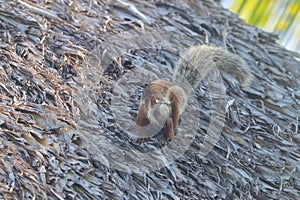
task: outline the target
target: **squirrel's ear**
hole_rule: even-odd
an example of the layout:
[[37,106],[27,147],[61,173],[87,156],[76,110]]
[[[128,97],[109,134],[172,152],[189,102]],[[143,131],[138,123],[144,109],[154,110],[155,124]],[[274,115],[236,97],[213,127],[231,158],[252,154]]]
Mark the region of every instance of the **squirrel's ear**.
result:
[[151,105],[157,104],[156,103],[156,99],[154,95],[152,95],[151,98]]

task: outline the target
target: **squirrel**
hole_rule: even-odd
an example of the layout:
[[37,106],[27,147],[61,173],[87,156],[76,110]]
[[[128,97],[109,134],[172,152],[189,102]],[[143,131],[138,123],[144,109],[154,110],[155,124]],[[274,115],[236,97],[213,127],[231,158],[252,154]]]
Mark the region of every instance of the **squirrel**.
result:
[[174,71],[172,81],[160,80],[156,80],[150,83],[144,90],[141,99],[136,122],[138,135],[142,138],[150,137],[157,133],[161,130],[167,139],[172,141],[174,138],[174,131],[177,127],[181,115],[184,111],[187,103],[188,98],[192,92],[199,84],[202,79],[211,71],[216,69],[231,75],[242,84],[242,87],[247,88],[251,82],[253,76],[251,73],[244,60],[238,56],[228,51],[224,48],[205,45],[191,46],[179,60],[176,65]]

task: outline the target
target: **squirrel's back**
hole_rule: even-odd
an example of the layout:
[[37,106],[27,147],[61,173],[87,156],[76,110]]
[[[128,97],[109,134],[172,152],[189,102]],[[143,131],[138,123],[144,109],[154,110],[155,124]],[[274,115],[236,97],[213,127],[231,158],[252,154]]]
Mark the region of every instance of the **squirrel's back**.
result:
[[205,45],[191,46],[179,60],[175,68],[173,76],[173,82],[183,87],[188,94],[192,92],[192,90],[196,88],[202,79],[211,71],[217,69],[228,74],[232,76],[241,83],[243,87],[247,87],[250,83],[252,79],[252,75],[244,60],[238,56],[228,51],[224,48]]

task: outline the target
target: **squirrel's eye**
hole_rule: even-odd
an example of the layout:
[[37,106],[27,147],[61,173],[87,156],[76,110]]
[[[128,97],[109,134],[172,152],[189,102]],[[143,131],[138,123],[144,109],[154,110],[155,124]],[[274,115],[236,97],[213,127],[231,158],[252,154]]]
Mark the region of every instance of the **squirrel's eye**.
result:
[[158,103],[156,98],[152,95],[151,98],[151,105],[157,104]]

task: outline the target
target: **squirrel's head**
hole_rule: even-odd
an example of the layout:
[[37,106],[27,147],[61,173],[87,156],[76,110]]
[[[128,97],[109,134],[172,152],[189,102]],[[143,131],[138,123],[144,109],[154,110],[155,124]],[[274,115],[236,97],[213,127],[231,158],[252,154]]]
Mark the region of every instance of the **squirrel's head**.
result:
[[150,121],[150,123],[152,123],[161,128],[163,128],[163,127],[167,121],[167,120],[171,118],[172,109],[170,100],[163,99],[159,98],[159,99],[152,95],[150,101],[150,106],[151,108],[147,114],[147,116]]

